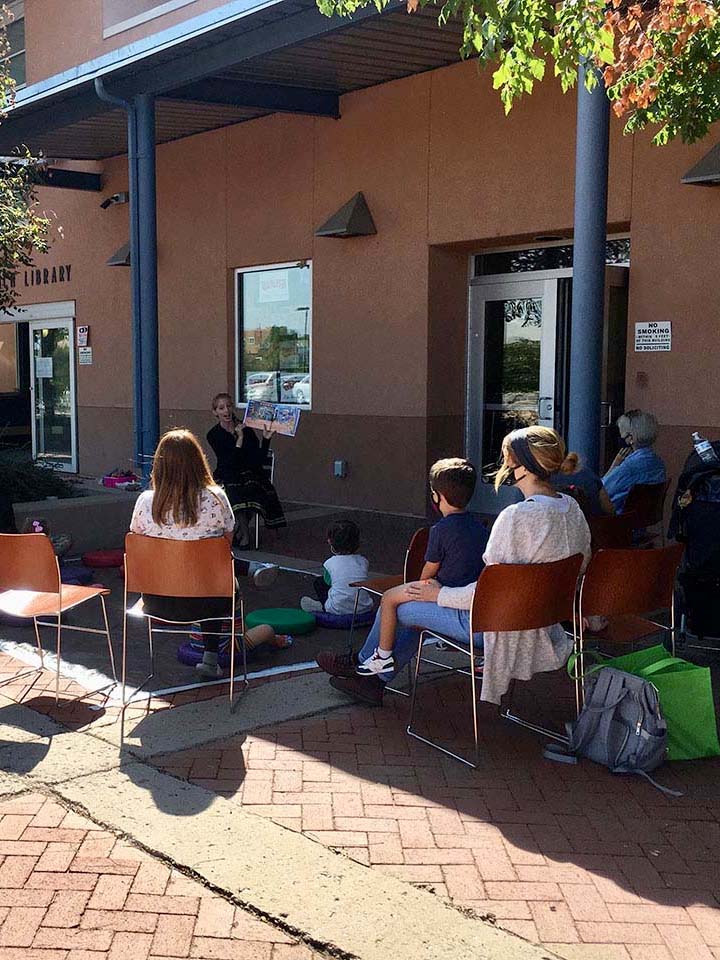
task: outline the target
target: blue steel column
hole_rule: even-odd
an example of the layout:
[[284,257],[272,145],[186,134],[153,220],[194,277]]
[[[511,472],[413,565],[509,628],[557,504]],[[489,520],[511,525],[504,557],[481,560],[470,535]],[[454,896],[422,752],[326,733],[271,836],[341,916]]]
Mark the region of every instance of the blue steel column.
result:
[[599,466],[601,423],[601,385],[605,276],[609,133],[609,101],[601,78],[591,93],[585,86],[586,65],[581,65],[579,73],[576,136],[573,278],[569,391],[569,421],[568,438],[569,448],[581,454],[586,465],[597,472]]
[[139,239],[137,149],[137,126],[134,106],[129,105],[127,113],[129,183],[130,261],[132,312],[133,384],[134,407],[133,412],[133,424],[135,443],[135,465],[143,472],[144,456],[143,428],[142,423],[143,399],[142,378],[142,349],[140,295]]
[[143,94],[135,96],[133,103],[136,120],[137,140],[137,193],[139,290],[142,386],[142,419],[143,475],[148,476],[151,466],[150,459],[156,448],[159,438],[158,298],[157,281],[156,159],[155,152],[155,101],[152,95]]
[[101,77],[96,77],[94,83],[96,93],[100,99],[124,110],[127,114],[128,164],[129,192],[129,235],[131,290],[131,316],[133,363],[133,415],[134,465],[141,470],[144,459],[142,421],[143,400],[142,387],[142,344],[140,324],[140,295],[141,283],[139,261],[137,142],[137,130],[135,110],[131,103],[107,91]]

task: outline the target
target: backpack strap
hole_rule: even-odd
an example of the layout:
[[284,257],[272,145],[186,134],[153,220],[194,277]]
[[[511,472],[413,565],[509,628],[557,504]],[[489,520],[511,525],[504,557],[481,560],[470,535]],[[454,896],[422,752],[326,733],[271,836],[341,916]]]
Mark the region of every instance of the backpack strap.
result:
[[545,745],[543,752],[544,759],[576,766],[578,762],[578,758],[570,749],[568,745],[556,742],[552,742]]

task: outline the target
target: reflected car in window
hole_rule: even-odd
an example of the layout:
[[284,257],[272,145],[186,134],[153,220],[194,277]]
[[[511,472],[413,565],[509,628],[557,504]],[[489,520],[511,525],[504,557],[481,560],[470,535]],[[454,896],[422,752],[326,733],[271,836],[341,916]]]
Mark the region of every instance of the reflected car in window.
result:
[[306,374],[293,386],[292,393],[294,402],[301,404],[310,404],[311,400],[311,390],[310,375]]

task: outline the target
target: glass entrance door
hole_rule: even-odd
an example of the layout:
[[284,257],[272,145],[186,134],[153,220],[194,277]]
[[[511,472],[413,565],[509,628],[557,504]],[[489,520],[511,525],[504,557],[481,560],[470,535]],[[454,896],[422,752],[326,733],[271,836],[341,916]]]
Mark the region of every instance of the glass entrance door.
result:
[[519,496],[512,488],[502,488],[497,497],[492,486],[492,475],[500,459],[502,438],[511,430],[539,423],[554,427],[555,419],[555,380],[557,280],[508,279],[500,281],[479,281],[471,285],[468,362],[467,457],[474,462],[482,474],[472,506],[477,511],[494,514]]
[[30,330],[32,417],[32,435],[33,457],[39,462],[58,470],[77,473],[75,375],[74,352],[74,325],[72,320],[32,321]]

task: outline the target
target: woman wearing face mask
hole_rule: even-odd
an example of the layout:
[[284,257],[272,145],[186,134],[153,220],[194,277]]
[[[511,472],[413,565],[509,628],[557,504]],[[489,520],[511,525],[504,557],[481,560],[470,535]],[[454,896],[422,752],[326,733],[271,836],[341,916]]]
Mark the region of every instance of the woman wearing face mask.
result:
[[658,433],[658,424],[656,418],[650,413],[635,409],[628,411],[618,418],[617,425],[623,445],[602,480],[617,513],[623,513],[626,499],[632,487],[638,484],[660,484],[667,478],[664,462],[653,449]]
[[[504,509],[496,519],[483,557],[485,564],[550,563],[581,553],[588,562],[590,555],[590,531],[580,507],[572,497],[556,492],[550,482],[551,475],[560,469],[566,454],[565,443],[553,429],[540,426],[533,426],[508,433],[503,442],[503,463],[496,477],[496,488],[505,483],[513,484],[522,492],[524,500]],[[528,680],[536,673],[561,668],[570,653],[572,645],[559,624],[548,628],[476,637],[476,646],[484,646],[485,664],[480,698],[497,704],[513,679]],[[418,630],[426,628],[459,640],[467,639],[475,582],[459,587],[442,586],[435,580],[407,584],[408,593],[413,599],[397,608],[398,627],[394,648],[394,659],[399,672],[417,650]],[[382,703],[385,682],[393,677],[357,676],[355,658],[328,653],[318,658],[319,665],[332,676],[331,685],[354,697],[375,704]],[[371,655],[378,641],[379,629],[377,621],[358,656],[361,663]]]

